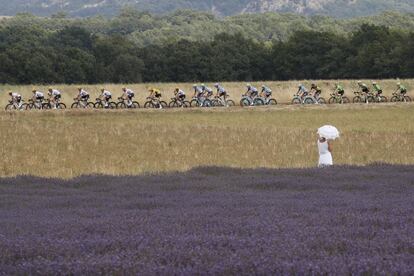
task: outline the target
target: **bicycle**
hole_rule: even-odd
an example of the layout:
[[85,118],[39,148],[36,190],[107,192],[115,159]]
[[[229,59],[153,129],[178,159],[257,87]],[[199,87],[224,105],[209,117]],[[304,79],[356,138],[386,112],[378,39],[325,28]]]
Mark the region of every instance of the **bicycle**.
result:
[[211,107],[212,105],[212,101],[204,96],[199,96],[201,97],[194,96],[191,101],[190,104],[191,107]]
[[308,94],[304,96],[303,95],[299,95],[299,93],[296,93],[293,98],[292,100],[292,104],[308,104],[306,105],[313,104],[326,104],[326,100],[322,97],[320,97],[316,98],[316,97],[310,94]]
[[228,100],[226,96],[226,99],[220,98],[222,97],[215,96],[215,97],[212,101],[212,105],[215,107],[231,107],[235,106],[235,102],[233,100],[229,99]]
[[240,105],[241,107],[254,106],[261,106],[265,105],[265,103],[263,99],[257,96],[253,98],[249,95],[245,94],[243,94],[241,99],[240,101]]
[[79,108],[83,109],[90,108],[94,108],[95,106],[96,105],[92,102],[88,102],[87,100],[77,99],[79,98],[74,98],[74,102],[71,106],[72,109],[76,109]]
[[94,108],[101,109],[105,108],[106,109],[116,109],[117,105],[115,102],[105,102],[100,98],[96,98],[96,101],[94,105]]
[[367,93],[359,91],[354,91],[354,95],[355,95],[352,101],[354,102],[352,103],[366,103],[366,104],[375,102],[375,100],[373,96],[372,97],[372,93],[368,92]]
[[373,94],[373,93],[371,94],[374,99],[374,102],[377,103],[384,103],[388,102],[388,98],[382,95],[377,93],[378,94]]
[[402,93],[393,92],[392,97],[391,96],[390,102],[411,102],[411,98],[407,95],[401,94]]
[[50,98],[45,100],[47,101],[44,103],[43,104],[43,109],[52,109],[54,104],[54,108],[57,109],[65,109],[67,108],[65,104],[60,102],[60,99],[56,99],[56,102],[54,103],[53,104]]
[[122,98],[124,97],[120,97],[118,98],[119,102],[116,104],[116,108],[119,109],[135,109],[140,108],[140,104],[136,101],[132,101],[128,99]]
[[174,97],[175,98],[171,98],[171,100],[169,104],[167,105],[171,108],[187,108],[191,107],[191,106],[190,102],[185,100],[181,101]]
[[350,102],[349,98],[347,96],[341,95],[335,92],[334,92],[329,95],[331,96],[328,101],[329,104],[349,104]]
[[44,105],[47,103],[43,103],[43,100],[37,100],[29,99],[28,102],[29,102],[26,106],[26,110],[30,110],[34,109],[41,110],[45,108]]
[[167,104],[165,101],[161,101],[161,100],[154,97],[148,97],[145,99],[149,100],[144,104],[144,108],[158,108],[160,109],[167,108],[168,105]]
[[22,100],[21,99],[20,104],[12,100],[9,100],[9,104],[6,105],[5,109],[6,111],[15,110],[25,110],[27,108],[27,104]]

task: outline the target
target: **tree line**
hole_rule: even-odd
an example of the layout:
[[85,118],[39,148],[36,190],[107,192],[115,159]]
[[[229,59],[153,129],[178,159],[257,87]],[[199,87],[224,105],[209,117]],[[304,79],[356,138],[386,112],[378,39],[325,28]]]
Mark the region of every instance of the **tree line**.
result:
[[106,83],[173,82],[218,81],[245,81],[268,80],[360,78],[414,78],[414,33],[399,31],[382,26],[364,25],[350,35],[345,36],[329,32],[321,32],[308,30],[296,31],[285,41],[274,40],[263,42],[248,38],[241,34],[218,34],[210,41],[190,41],[184,39],[163,44],[139,47],[125,36],[117,34],[105,35],[96,34],[81,27],[71,26],[55,32],[46,31],[42,28],[17,25],[0,28],[0,83],[19,84],[52,83]]

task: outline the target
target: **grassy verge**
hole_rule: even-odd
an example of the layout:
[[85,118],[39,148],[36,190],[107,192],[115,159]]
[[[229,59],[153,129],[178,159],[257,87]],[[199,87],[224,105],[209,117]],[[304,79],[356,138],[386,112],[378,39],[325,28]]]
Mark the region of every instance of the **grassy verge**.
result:
[[41,176],[71,178],[79,175],[95,173],[117,175],[152,173],[172,171],[183,171],[200,166],[222,166],[242,168],[252,168],[263,167],[269,168],[314,167],[317,161],[316,138],[316,129],[325,124],[333,124],[342,131],[342,138],[335,143],[334,156],[336,164],[364,165],[376,162],[383,162],[395,164],[414,164],[413,144],[414,140],[414,125],[412,121],[414,110],[412,105],[397,105],[363,106],[357,105],[342,107],[291,107],[220,110],[118,111],[17,112],[13,113],[0,112],[0,137],[3,142],[1,147],[0,176],[12,176],[26,174]]

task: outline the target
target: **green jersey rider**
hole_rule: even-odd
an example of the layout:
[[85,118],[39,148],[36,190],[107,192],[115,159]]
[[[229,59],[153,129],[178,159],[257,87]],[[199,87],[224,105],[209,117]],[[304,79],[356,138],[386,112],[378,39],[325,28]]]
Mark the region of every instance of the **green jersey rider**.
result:
[[407,92],[407,90],[405,86],[403,86],[399,81],[397,84],[397,88],[396,93],[398,90],[403,97]]
[[383,93],[381,92],[383,92],[381,87],[376,83],[378,82],[373,81],[372,83],[375,93],[376,91],[377,96],[381,94]]
[[343,87],[343,86],[338,83],[337,83],[335,88],[335,92],[342,97],[344,96],[345,91]]

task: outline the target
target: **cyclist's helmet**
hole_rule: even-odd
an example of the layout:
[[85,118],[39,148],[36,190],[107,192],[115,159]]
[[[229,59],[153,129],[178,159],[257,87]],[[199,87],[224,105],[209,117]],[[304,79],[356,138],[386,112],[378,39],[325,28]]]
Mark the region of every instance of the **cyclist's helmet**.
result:
[[122,90],[125,91],[128,89],[125,87],[123,87]]
[[82,87],[78,87],[78,90],[81,91],[82,89]]
[[105,92],[105,88],[101,88],[102,93],[104,90]]
[[315,83],[312,83],[311,86],[312,88],[316,88],[317,87]]
[[362,81],[359,81],[356,83],[361,84],[362,84]]
[[250,89],[252,87],[250,83],[245,86]]
[[299,84],[298,88],[302,88],[303,86],[303,84]]
[[36,89],[32,89],[32,93],[36,93],[38,91]]
[[217,83],[213,86],[217,88],[219,87],[219,83]]
[[266,87],[263,83],[262,88],[262,89],[266,88]]
[[52,91],[54,89],[52,87],[48,87],[48,91]]
[[372,84],[375,85],[378,83],[375,81],[373,81]]
[[200,85],[202,86],[200,87],[205,88],[206,87],[204,83]]
[[9,91],[9,95],[12,96],[12,91]]
[[399,83],[398,81],[397,86],[400,87],[401,85],[400,81]]

